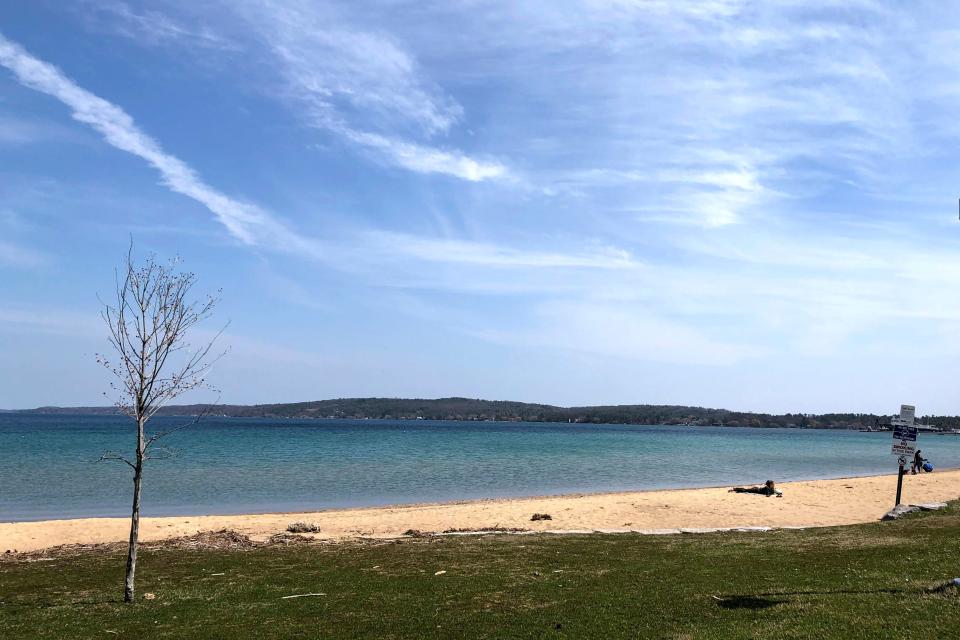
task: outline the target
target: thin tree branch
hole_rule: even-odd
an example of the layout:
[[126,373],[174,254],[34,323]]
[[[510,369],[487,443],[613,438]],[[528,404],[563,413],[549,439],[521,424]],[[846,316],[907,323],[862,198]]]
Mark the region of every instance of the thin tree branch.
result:
[[105,451],[96,462],[109,461],[119,461],[124,463],[131,467],[132,469],[136,469],[136,466],[129,460],[125,457],[115,452],[109,451]]
[[204,418],[209,415],[212,411],[219,403],[219,393],[218,395],[217,402],[207,405],[195,416],[189,421],[153,435],[148,438],[144,446],[145,452],[152,445],[159,440],[169,435],[185,429],[198,423]]

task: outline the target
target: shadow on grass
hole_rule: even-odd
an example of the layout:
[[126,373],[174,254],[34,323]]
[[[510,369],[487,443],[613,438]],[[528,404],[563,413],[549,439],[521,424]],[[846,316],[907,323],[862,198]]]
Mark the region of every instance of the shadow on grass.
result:
[[763,610],[788,602],[790,597],[803,596],[856,595],[887,594],[900,595],[910,593],[920,593],[931,589],[909,590],[894,588],[883,588],[868,590],[828,590],[788,591],[722,596],[714,596],[718,606],[727,609],[740,609]]
[[772,599],[761,597],[745,595],[737,595],[717,598],[719,607],[726,609],[741,609],[760,610],[770,608],[786,602],[786,600]]

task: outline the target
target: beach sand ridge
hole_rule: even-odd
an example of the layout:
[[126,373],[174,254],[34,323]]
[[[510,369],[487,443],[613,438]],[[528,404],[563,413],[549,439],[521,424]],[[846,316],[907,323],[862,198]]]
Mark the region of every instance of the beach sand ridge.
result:
[[[304,521],[320,526],[319,538],[339,540],[361,537],[400,537],[409,529],[435,533],[453,529],[479,530],[494,527],[550,531],[640,530],[649,531],[751,527],[820,527],[876,521],[893,506],[897,475],[781,483],[784,498],[729,493],[727,487],[483,500],[440,504],[426,504],[289,513],[155,517],[141,519],[140,541],[154,541],[229,528],[259,541],[284,531],[291,522]],[[0,550],[32,551],[67,544],[91,544],[126,541],[130,520],[123,518],[83,518],[79,519],[0,523]],[[904,503],[941,502],[960,498],[960,469],[904,477]],[[551,520],[530,521],[534,513],[551,514]]]

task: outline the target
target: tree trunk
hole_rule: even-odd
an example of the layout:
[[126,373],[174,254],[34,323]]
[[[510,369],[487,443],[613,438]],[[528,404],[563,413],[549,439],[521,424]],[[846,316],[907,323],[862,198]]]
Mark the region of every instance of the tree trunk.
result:
[[124,601],[129,603],[134,601],[135,589],[135,576],[139,530],[141,486],[144,457],[144,420],[140,419],[138,423],[138,432],[136,458],[136,463],[134,467],[134,486],[129,541],[125,577]]
[[139,531],[140,503],[142,467],[139,460],[134,472],[134,490],[128,551],[126,564],[124,602],[133,602],[135,588],[134,584],[137,556],[137,550]]

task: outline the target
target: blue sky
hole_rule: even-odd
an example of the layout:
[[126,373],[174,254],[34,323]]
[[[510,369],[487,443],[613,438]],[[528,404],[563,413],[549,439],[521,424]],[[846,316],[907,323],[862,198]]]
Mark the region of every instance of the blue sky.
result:
[[108,294],[131,234],[139,254],[179,255],[207,290],[223,289],[217,320],[231,322],[224,340],[232,349],[212,376],[227,403],[279,402],[347,396],[468,396],[565,404],[674,403],[769,411],[895,411],[901,402],[916,403],[919,413],[960,413],[955,381],[960,345],[960,167],[955,158],[960,136],[960,7],[937,2],[787,2],[627,0],[310,2],[299,0],[38,1],[0,4],[0,408],[100,403],[109,380],[93,359],[107,345],[96,296]]

